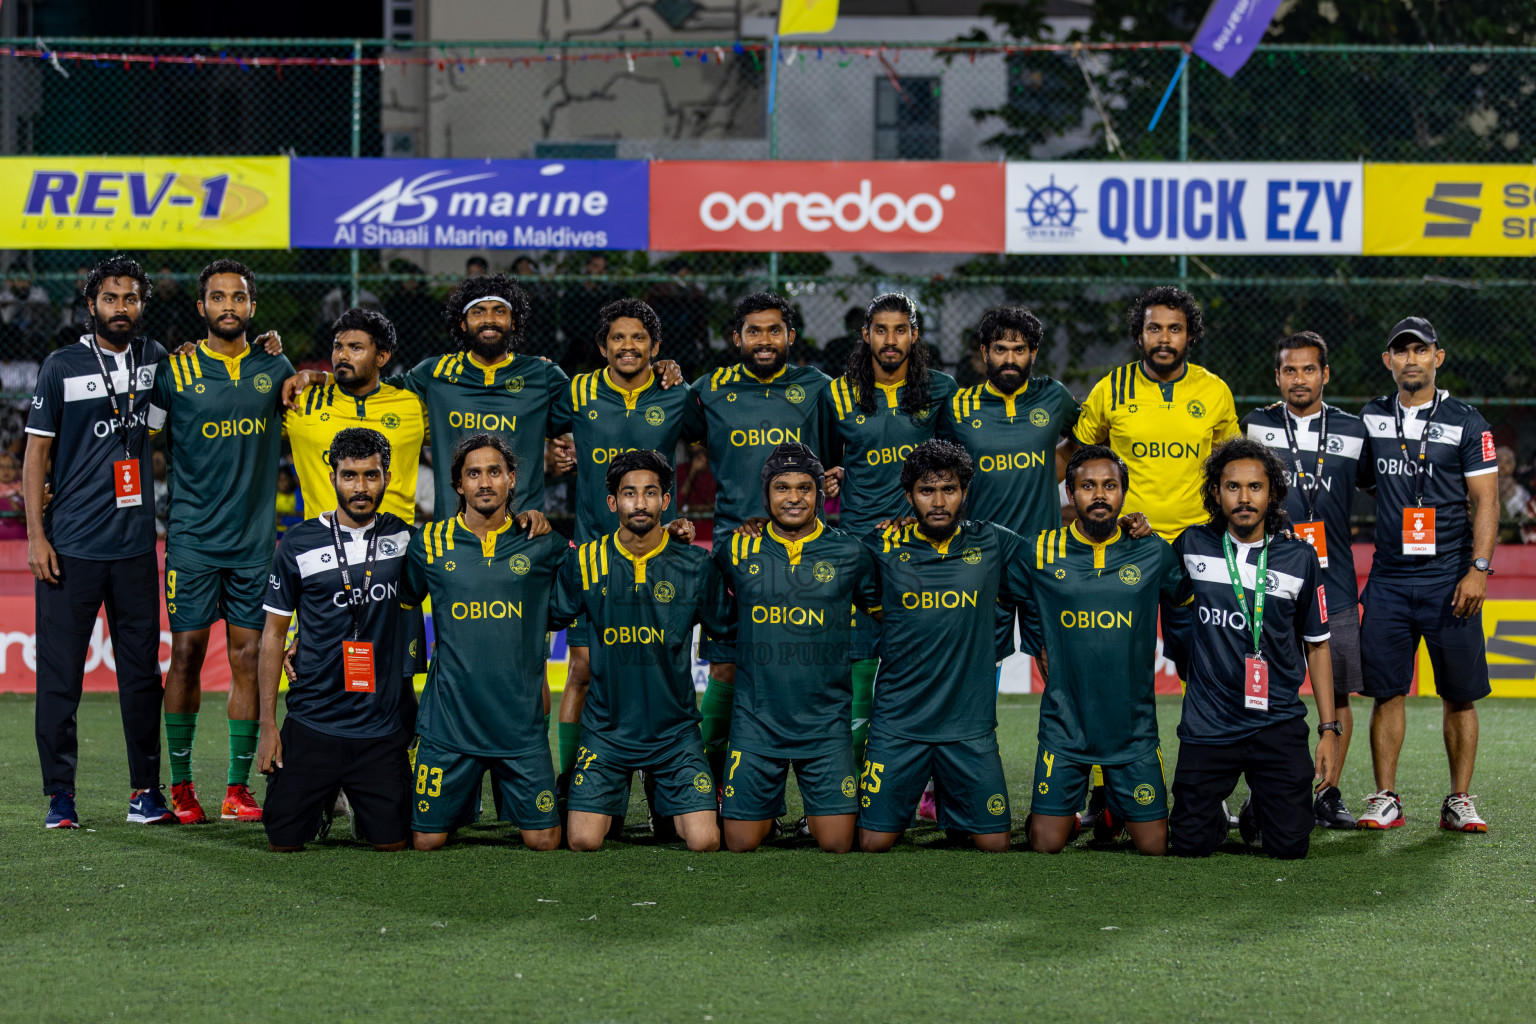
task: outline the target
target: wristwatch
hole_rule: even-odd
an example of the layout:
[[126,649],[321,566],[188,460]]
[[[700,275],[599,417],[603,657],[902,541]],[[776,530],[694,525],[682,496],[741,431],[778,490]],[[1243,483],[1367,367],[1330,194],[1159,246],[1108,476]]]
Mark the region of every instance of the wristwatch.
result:
[[1475,569],[1484,573],[1490,576],[1494,574],[1490,559],[1480,557],[1475,559],[1472,564]]
[[1342,737],[1342,727],[1338,721],[1320,723],[1317,727],[1317,732],[1320,737],[1326,732],[1332,732],[1337,736]]

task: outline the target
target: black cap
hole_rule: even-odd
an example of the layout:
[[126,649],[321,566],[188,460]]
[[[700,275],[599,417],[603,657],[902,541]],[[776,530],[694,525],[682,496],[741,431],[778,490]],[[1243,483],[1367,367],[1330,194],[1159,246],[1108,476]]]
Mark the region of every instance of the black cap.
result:
[[803,444],[791,442],[777,446],[766,459],[762,472],[762,481],[765,505],[768,504],[769,487],[773,478],[786,473],[805,473],[812,476],[815,481],[819,502],[824,489],[825,468],[809,447]]
[[1404,335],[1412,335],[1431,345],[1440,345],[1434,328],[1425,318],[1410,316],[1399,321],[1390,331],[1387,340],[1387,348],[1390,349],[1398,337]]

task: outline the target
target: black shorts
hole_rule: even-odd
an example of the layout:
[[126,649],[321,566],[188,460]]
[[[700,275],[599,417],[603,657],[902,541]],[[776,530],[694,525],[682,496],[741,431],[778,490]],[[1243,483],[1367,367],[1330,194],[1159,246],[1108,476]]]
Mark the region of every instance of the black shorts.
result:
[[1330,631],[1329,645],[1333,674],[1333,687],[1336,698],[1359,692],[1363,685],[1360,643],[1360,605],[1352,603],[1339,610],[1331,609],[1327,625]]
[[316,838],[325,806],[338,786],[345,792],[362,835],[375,845],[388,845],[408,839],[411,811],[411,782],[405,733],[371,739],[329,736],[288,717],[280,729],[284,766],[269,777],[263,809],[263,821],[271,846],[297,847]]
[[1431,661],[1436,692],[1445,700],[1470,703],[1491,693],[1481,612],[1461,619],[1450,614],[1456,582],[1421,585],[1407,581],[1370,579],[1363,595],[1360,634],[1362,670],[1362,695],[1380,700],[1409,693],[1419,643],[1422,638]]

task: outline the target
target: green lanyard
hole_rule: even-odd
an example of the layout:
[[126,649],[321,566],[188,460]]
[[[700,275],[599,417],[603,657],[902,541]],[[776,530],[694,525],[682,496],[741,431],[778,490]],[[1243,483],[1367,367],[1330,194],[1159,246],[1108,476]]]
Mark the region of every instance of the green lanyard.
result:
[[[1266,535],[1257,563],[1254,606],[1249,620],[1252,627],[1255,656],[1261,656],[1260,646],[1267,576],[1267,552],[1268,540]],[[1235,555],[1235,548],[1229,532],[1223,532],[1224,554],[1239,608],[1246,614],[1249,610],[1245,600],[1245,593]]]

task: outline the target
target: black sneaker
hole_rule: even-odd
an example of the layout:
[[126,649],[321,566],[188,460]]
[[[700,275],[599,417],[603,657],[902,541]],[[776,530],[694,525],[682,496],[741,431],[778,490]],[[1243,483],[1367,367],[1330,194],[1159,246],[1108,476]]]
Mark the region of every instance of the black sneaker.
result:
[[798,841],[814,841],[814,837],[811,832],[808,822],[808,817],[803,815],[796,823],[794,829],[794,839]]
[[1239,816],[1232,815],[1225,799],[1221,803],[1222,814],[1226,822],[1228,832],[1239,829],[1240,825]]
[[648,815],[654,841],[661,843],[673,843],[680,842],[681,838],[677,831],[673,816],[658,814],[655,808],[655,779],[649,772],[642,772],[642,786],[647,805]]
[[1347,809],[1338,788],[1330,785],[1317,794],[1314,804],[1315,823],[1317,827],[1341,830],[1353,830],[1357,828],[1357,822]]
[[1105,786],[1092,787],[1089,796],[1086,812],[1079,815],[1080,830],[1093,831],[1097,840],[1097,834],[1102,825],[1102,819],[1107,809],[1107,791]]
[[1262,835],[1260,826],[1252,804],[1252,799],[1250,795],[1245,801],[1238,815],[1237,828],[1244,843],[1251,848],[1262,849]]
[[1125,831],[1124,822],[1114,816],[1113,812],[1106,806],[1098,814],[1096,819],[1091,827],[1092,839],[1094,843],[1105,844],[1116,841]]

